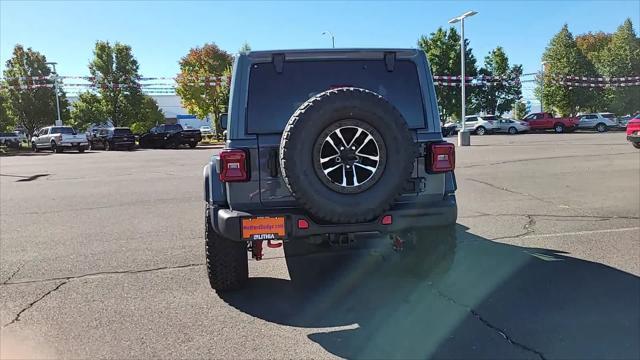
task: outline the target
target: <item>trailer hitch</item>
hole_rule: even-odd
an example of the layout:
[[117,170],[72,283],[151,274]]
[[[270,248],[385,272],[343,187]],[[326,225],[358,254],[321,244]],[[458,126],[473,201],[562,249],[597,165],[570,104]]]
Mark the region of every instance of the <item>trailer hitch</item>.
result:
[[[265,240],[253,240],[255,241],[250,241],[250,249],[252,254],[252,258],[253,258],[258,261],[263,259],[263,241]],[[279,248],[283,246],[283,242],[277,242],[270,240],[267,241],[267,246],[270,248]]]

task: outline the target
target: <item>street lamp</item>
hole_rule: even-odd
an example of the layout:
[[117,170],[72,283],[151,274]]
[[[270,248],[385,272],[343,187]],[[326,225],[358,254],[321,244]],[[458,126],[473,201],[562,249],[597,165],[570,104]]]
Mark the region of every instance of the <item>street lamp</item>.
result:
[[540,103],[540,112],[544,112],[543,107],[543,99],[544,83],[544,79],[545,65],[549,62],[545,61],[542,61],[541,64],[541,80],[540,84],[541,84]]
[[57,63],[55,62],[46,62],[45,65],[50,65],[53,69],[52,73],[54,74],[54,90],[56,97],[56,103],[57,115],[56,126],[62,126],[62,122],[61,118],[60,107],[58,89],[58,75],[56,71],[56,67]]
[[322,35],[329,35],[331,37],[332,43],[332,48],[335,48],[335,39],[333,34],[329,31],[324,31],[323,30]]
[[461,129],[458,134],[458,146],[470,146],[470,134],[465,128],[465,119],[466,98],[465,94],[466,90],[465,69],[465,47],[464,24],[464,19],[472,16],[478,13],[475,11],[468,11],[463,14],[457,17],[452,18],[447,22],[450,24],[461,23],[461,88],[462,104],[461,119],[462,123],[461,125]]

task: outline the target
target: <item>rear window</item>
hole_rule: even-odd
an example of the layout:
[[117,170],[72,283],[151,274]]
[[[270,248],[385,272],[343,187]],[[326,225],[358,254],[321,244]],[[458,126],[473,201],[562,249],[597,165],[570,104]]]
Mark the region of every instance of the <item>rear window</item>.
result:
[[601,114],[603,118],[612,119],[616,118],[615,117],[615,114],[609,113],[603,113],[605,114]]
[[165,125],[165,129],[164,127],[165,132],[171,132],[182,131],[183,129],[181,125],[179,124],[174,124],[170,125]]
[[114,129],[114,135],[131,135],[132,133],[130,129]]
[[410,128],[425,128],[424,110],[416,65],[413,61],[396,60],[394,71],[388,72],[383,60],[342,60],[340,61],[305,61],[285,62],[283,73],[277,73],[272,63],[254,64],[251,68],[247,111],[248,133],[280,133],[295,110],[304,102],[317,94],[332,88],[351,86],[367,89],[380,94],[395,106],[404,117]]
[[73,128],[69,127],[53,127],[50,133],[53,134],[67,134],[71,135],[75,134],[75,132]]

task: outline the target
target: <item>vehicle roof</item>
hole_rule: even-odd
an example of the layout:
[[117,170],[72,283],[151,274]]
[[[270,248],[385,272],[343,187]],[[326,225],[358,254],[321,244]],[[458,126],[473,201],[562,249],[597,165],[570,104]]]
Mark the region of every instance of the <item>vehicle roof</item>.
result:
[[253,60],[265,60],[270,61],[273,54],[284,54],[286,59],[304,59],[331,58],[335,59],[344,58],[379,58],[379,56],[387,52],[394,52],[398,58],[408,58],[416,56],[422,50],[407,48],[340,48],[336,49],[332,48],[328,49],[300,49],[278,50],[270,50],[252,51],[239,56],[246,56]]

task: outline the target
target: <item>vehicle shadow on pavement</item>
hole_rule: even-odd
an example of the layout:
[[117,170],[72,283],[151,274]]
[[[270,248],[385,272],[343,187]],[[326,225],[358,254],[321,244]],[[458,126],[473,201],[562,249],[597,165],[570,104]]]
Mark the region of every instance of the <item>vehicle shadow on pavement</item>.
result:
[[367,246],[351,251],[341,251],[331,255],[321,254],[295,257],[289,260],[289,270],[296,281],[271,278],[251,278],[244,290],[220,295],[227,303],[248,314],[270,322],[294,327],[313,328],[309,338],[334,355],[349,358],[592,358],[640,358],[640,280],[637,276],[597,263],[569,257],[558,251],[514,246],[494,242],[467,232],[465,227],[457,225],[455,255],[451,263],[437,264],[427,273],[414,273],[405,265],[424,255],[413,252],[395,253],[382,246]]

